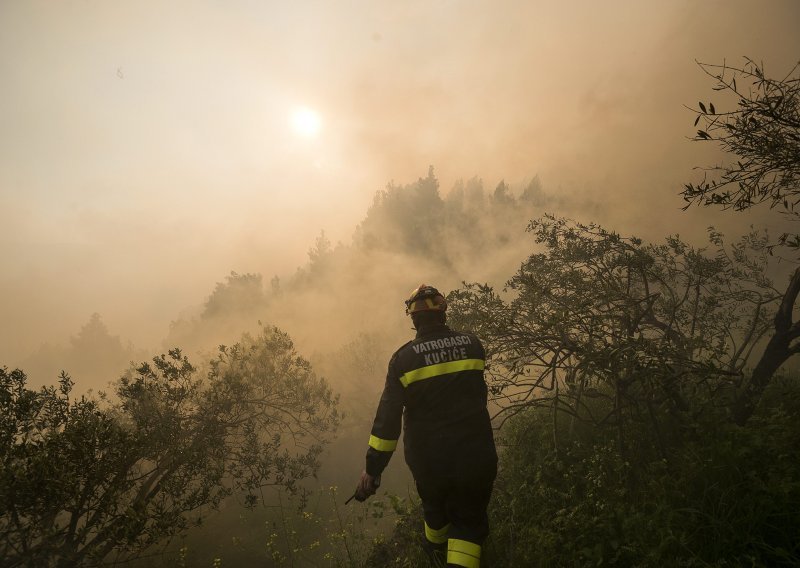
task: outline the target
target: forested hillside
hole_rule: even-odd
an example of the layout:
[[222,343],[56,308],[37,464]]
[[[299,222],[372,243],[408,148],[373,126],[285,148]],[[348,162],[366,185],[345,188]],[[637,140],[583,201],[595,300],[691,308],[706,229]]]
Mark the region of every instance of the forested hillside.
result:
[[308,251],[308,261],[289,275],[232,274],[216,287],[199,314],[176,320],[165,343],[212,347],[225,335],[222,330],[238,331],[260,319],[282,325],[302,344],[307,340],[311,349],[325,351],[339,349],[341,334],[390,334],[394,340],[405,337],[401,299],[421,281],[435,281],[444,289],[453,289],[466,279],[495,280],[507,272],[527,246],[524,229],[529,219],[544,212],[548,206],[569,211],[570,204],[548,196],[537,177],[514,192],[504,181],[488,192],[479,178],[460,183],[443,193],[431,167],[427,176],[407,185],[389,184],[386,189],[377,192],[363,220],[355,229],[351,243],[330,243],[323,230]]
[[[23,491],[12,470],[5,470],[4,489],[22,494],[14,505],[22,514],[21,526],[6,526],[8,559],[57,558],[83,563],[145,555],[147,566],[158,561],[170,566],[179,557],[190,564],[216,557],[244,563],[292,557],[292,549],[305,547],[304,560],[314,563],[342,550],[349,538],[361,539],[359,553],[347,551],[346,558],[367,558],[372,536],[391,527],[392,510],[405,508],[405,501],[375,503],[379,508],[347,511],[348,536],[327,526],[344,498],[344,488],[333,497],[330,486],[350,485],[361,469],[371,420],[391,352],[413,333],[403,313],[403,297],[423,280],[451,289],[469,276],[491,279],[508,269],[508,258],[526,247],[523,229],[529,218],[554,201],[545,195],[537,178],[515,192],[503,182],[488,193],[477,178],[457,185],[443,197],[432,169],[427,176],[405,186],[391,185],[378,193],[349,244],[331,244],[322,231],[297,272],[282,277],[232,272],[213,288],[199,307],[173,321],[154,366],[143,351],[112,335],[98,313],[64,346],[43,346],[27,359],[38,382],[65,369],[59,388],[34,389],[22,371],[3,375],[7,409],[6,434],[32,436],[18,451],[30,455],[30,486]],[[92,444],[60,475],[58,484],[83,486],[87,495],[69,505],[59,491],[21,498],[47,479],[35,470],[42,461],[74,459],[54,452],[53,447],[79,445],[86,427],[94,432]],[[266,404],[266,416],[253,415],[249,423],[226,422],[218,410],[250,388],[257,404]],[[394,494],[407,495],[410,479],[399,459],[383,485]],[[112,451],[117,444],[126,444],[130,453],[110,456],[85,478],[80,472],[94,453]],[[43,541],[48,515],[58,515],[60,506],[72,511],[50,537],[56,545]],[[266,391],[305,375],[313,364],[314,373],[296,393]],[[76,398],[89,385],[99,385],[107,392],[101,400]],[[268,552],[257,544],[274,532],[264,530],[264,523],[282,523]],[[281,361],[292,361],[294,344],[310,357],[286,367]],[[209,435],[214,427],[218,446],[204,447],[201,431]],[[118,488],[108,484],[117,467],[127,484]],[[41,408],[50,408],[45,429],[35,427]],[[181,451],[190,461],[169,463],[171,451]],[[82,421],[92,412],[104,418],[90,427]],[[137,425],[133,431],[115,429],[119,420]],[[301,442],[300,433],[313,433],[318,440]],[[134,509],[139,522],[123,520]],[[172,536],[187,534],[180,547]],[[256,364],[256,353],[272,364]],[[284,486],[285,497],[270,488]],[[94,511],[104,501],[110,509]],[[249,512],[240,505],[259,505]],[[377,513],[377,522],[363,511]],[[246,473],[255,466],[262,473]]]

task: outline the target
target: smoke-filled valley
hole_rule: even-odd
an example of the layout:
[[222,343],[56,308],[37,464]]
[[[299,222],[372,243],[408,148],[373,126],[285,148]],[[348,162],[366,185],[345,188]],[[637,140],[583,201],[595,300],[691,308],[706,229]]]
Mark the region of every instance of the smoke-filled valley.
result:
[[[502,298],[519,303],[529,296],[519,287],[540,278],[555,278],[552,286],[558,287],[571,279],[556,272],[567,258],[553,256],[559,239],[590,238],[650,247],[648,242],[578,223],[557,238],[559,221],[547,211],[578,215],[588,209],[602,214],[602,204],[573,203],[548,192],[537,177],[517,188],[501,182],[488,190],[479,178],[459,183],[442,193],[432,167],[426,176],[405,185],[390,184],[377,193],[349,243],[331,243],[322,230],[301,266],[287,276],[229,272],[195,308],[186,307],[175,317],[156,351],[149,351],[111,333],[97,312],[65,344],[44,344],[24,360],[31,384],[51,384],[63,368],[74,379],[76,392],[109,391],[107,401],[114,402],[119,377],[142,375],[141,363],[178,347],[202,373],[213,373],[218,360],[225,366],[239,344],[260,350],[262,340],[274,350],[272,325],[286,332],[286,341],[293,341],[300,358],[308,358],[310,372],[326,381],[338,403],[328,400],[340,415],[317,432],[323,445],[314,458],[321,468],[305,480],[298,469],[289,494],[280,488],[287,478],[254,494],[255,509],[243,508],[253,488],[239,487],[214,504],[191,512],[203,523],[150,546],[136,565],[204,565],[212,561],[241,566],[270,561],[275,565],[377,565],[394,557],[421,562],[412,542],[405,541],[416,529],[405,524],[419,515],[412,479],[398,455],[384,477],[382,497],[368,506],[343,506],[361,466],[372,419],[392,351],[414,335],[401,301],[419,282],[431,283],[452,294],[457,325],[481,332],[484,318]],[[497,415],[498,439],[512,472],[516,466],[520,419],[512,419],[518,401],[549,400],[548,389],[529,391],[514,379],[516,366],[490,338],[492,413]],[[760,272],[785,280],[788,266],[767,262],[763,237],[756,232],[736,246],[736,238],[712,233],[710,247],[735,252],[730,269]],[[747,325],[748,310],[724,312],[726,303],[714,299],[707,309],[724,311],[702,324],[715,341],[714,318],[724,323],[718,333],[730,333],[736,342],[747,335],[741,325],[761,326],[760,318]],[[674,236],[665,236],[667,248],[655,241],[650,255],[666,255],[668,250],[690,275],[694,258],[714,257],[701,243],[696,253]],[[285,438],[271,451],[306,451],[305,442]],[[607,275],[604,270],[590,277],[589,285],[600,293]],[[512,327],[498,332],[484,329],[487,338],[513,336]],[[754,276],[753,282],[767,291],[766,302],[773,285]],[[475,287],[485,284],[491,292],[483,298]],[[778,387],[794,394],[794,389],[781,381]],[[715,273],[736,275],[718,266]],[[592,291],[579,301],[589,303]],[[725,286],[740,286],[730,279]],[[587,318],[593,309],[586,303]],[[296,387],[304,390],[305,378]],[[526,349],[540,349],[533,342]]]
[[[511,189],[504,181],[487,189],[479,178],[459,182],[447,192],[441,191],[432,167],[426,176],[406,185],[391,185],[377,193],[363,220],[354,229],[351,243],[331,243],[322,229],[303,263],[287,275],[231,272],[222,276],[205,298],[197,298],[195,306],[179,306],[166,334],[155,347],[133,345],[130,340],[113,334],[96,312],[73,336],[58,344],[43,344],[21,362],[34,383],[51,383],[62,369],[74,376],[79,390],[102,389],[134,360],[177,346],[192,355],[210,357],[219,345],[234,343],[243,333],[256,331],[261,323],[280,327],[289,333],[303,353],[321,361],[337,361],[348,352],[362,352],[354,344],[363,341],[369,346],[361,356],[378,359],[383,367],[393,348],[406,340],[412,328],[402,309],[402,301],[419,282],[434,282],[444,290],[458,288],[463,280],[502,283],[531,249],[531,239],[525,230],[530,220],[547,211],[575,212],[579,206],[547,193],[536,176],[526,186]],[[340,390],[362,391],[363,381],[380,390],[382,377],[347,371],[335,385]]]
[[[581,566],[794,566],[800,564],[800,439],[798,214],[800,167],[800,6],[794,0],[681,2],[431,2],[306,3],[73,1],[53,2],[0,2],[0,318],[0,566],[271,566],[328,567],[439,566],[443,553],[467,568]],[[453,554],[440,550],[451,524],[430,526],[404,445],[409,423],[426,417],[459,433],[428,430],[429,459],[459,470],[444,486],[487,473],[495,454],[476,450],[475,439],[496,443],[498,462],[488,506],[471,490],[490,536],[455,531]],[[476,349],[469,357],[446,341],[415,352],[424,363],[387,381],[399,348],[416,336],[404,302],[420,284],[432,285],[427,326],[446,304],[447,323]],[[408,415],[411,392],[453,395],[422,418]],[[463,426],[478,415],[458,416],[467,397],[480,408],[484,439]],[[379,402],[392,408],[392,421],[375,417]],[[367,470],[390,457],[381,477]]]
[[[113,390],[113,381],[152,357],[177,346],[200,368],[215,358],[220,345],[232,346],[246,334],[258,334],[263,327],[275,326],[287,332],[318,375],[326,379],[337,396],[344,416],[335,440],[323,455],[319,480],[305,485],[319,499],[322,492],[321,514],[331,515],[326,487],[339,486],[339,500],[360,471],[374,409],[382,389],[388,361],[393,350],[413,336],[410,320],[403,312],[403,300],[419,283],[432,283],[446,291],[460,286],[463,281],[503,282],[532,248],[532,238],[525,230],[530,220],[548,210],[575,211],[579,206],[547,192],[537,177],[515,189],[503,182],[487,189],[479,178],[457,182],[448,192],[442,192],[432,167],[425,177],[404,185],[391,184],[376,193],[373,202],[354,231],[351,243],[331,243],[322,230],[303,264],[287,276],[232,272],[222,278],[196,308],[184,307],[170,324],[168,332],[153,353],[112,333],[97,313],[63,344],[43,344],[22,361],[31,385],[53,384],[62,370],[71,374],[77,393]],[[205,523],[248,545],[266,535],[251,528],[218,526],[228,521],[233,505],[223,507],[224,514],[212,513]],[[242,550],[221,544],[210,548],[189,533],[190,560],[198,561],[206,555],[238,558]],[[390,494],[407,495],[413,484],[399,457],[383,485]],[[173,545],[163,561],[171,562],[177,548]],[[274,495],[267,495],[265,502],[274,508]],[[294,516],[290,506],[283,514]],[[324,538],[306,527],[315,538]]]

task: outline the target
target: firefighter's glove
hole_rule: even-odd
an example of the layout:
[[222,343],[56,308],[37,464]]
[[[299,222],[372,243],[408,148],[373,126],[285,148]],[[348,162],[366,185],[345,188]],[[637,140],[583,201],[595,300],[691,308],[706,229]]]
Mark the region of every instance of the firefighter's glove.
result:
[[369,497],[375,494],[380,485],[380,476],[373,477],[365,471],[363,471],[355,493],[355,499],[360,502],[364,501]]

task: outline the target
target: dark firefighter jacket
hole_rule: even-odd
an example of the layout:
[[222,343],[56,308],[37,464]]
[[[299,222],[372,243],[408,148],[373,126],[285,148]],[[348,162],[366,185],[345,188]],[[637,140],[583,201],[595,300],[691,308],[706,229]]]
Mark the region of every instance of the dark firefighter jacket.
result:
[[483,374],[485,359],[484,349],[478,338],[472,334],[454,331],[444,324],[426,327],[418,332],[416,338],[399,348],[391,358],[385,384],[371,432],[365,470],[372,476],[381,475],[397,445],[403,422],[405,459],[417,480],[430,476],[459,475],[466,471],[494,470],[497,460],[487,405],[487,389]]

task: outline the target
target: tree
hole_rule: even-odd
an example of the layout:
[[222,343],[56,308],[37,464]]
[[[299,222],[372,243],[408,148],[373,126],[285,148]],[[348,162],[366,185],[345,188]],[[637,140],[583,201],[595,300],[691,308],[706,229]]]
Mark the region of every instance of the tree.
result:
[[520,197],[520,201],[527,202],[537,206],[541,206],[545,204],[547,200],[547,196],[544,193],[541,181],[537,174],[525,187]]
[[332,248],[330,240],[328,239],[323,230],[315,240],[315,244],[313,248],[309,249],[308,253],[309,261],[309,271],[322,270],[324,269],[318,267],[326,262],[327,257],[331,254]]
[[655,566],[736,565],[744,560],[758,566],[794,565],[798,562],[797,535],[800,488],[795,445],[798,384],[771,390],[747,429],[734,425],[737,395],[747,378],[747,366],[760,339],[768,333],[782,293],[764,275],[770,258],[766,233],[753,233],[731,246],[720,235],[712,230],[707,249],[695,249],[673,236],[653,245],[594,226],[546,216],[530,223],[536,248],[502,290],[471,283],[448,295],[450,322],[479,334],[487,350],[487,374],[504,447],[491,509],[494,548],[487,552],[494,565],[515,566],[590,565]]
[[756,343],[766,332],[780,294],[763,274],[768,257],[765,237],[753,234],[728,250],[720,234],[710,233],[714,254],[692,248],[674,236],[661,245],[647,245],[637,238],[625,238],[596,225],[585,225],[547,216],[531,222],[529,229],[545,251],[532,254],[509,281],[503,295],[486,285],[470,284],[448,296],[453,324],[468,328],[483,338],[487,349],[491,390],[505,418],[531,406],[548,405],[577,419],[616,429],[619,453],[626,454],[626,429],[643,423],[652,433],[663,458],[667,458],[662,421],[673,420],[680,413],[701,414],[739,385],[744,368]]
[[699,103],[695,124],[701,123],[694,140],[716,142],[723,150],[736,157],[735,162],[706,168],[706,175],[700,183],[686,183],[683,194],[687,202],[743,210],[764,202],[796,215],[795,207],[800,201],[800,62],[782,80],[765,77],[763,64],[758,64],[748,58],[742,67],[699,63],[700,68],[717,82],[713,90],[732,94],[739,100],[736,109],[718,112],[713,103]]
[[213,292],[206,302],[201,317],[204,319],[224,317],[228,317],[251,312],[255,309],[262,308],[266,303],[266,297],[262,281],[262,276],[258,274],[239,274],[232,271],[224,283],[217,283]]
[[243,496],[245,506],[256,506],[260,490],[270,485],[297,492],[301,480],[317,472],[321,449],[338,423],[337,402],[324,380],[316,377],[309,363],[297,354],[289,337],[276,328],[264,328],[258,336],[247,336],[231,347],[222,346],[205,373],[199,372],[177,348],[129,371],[116,385],[115,398],[71,398],[72,380],[63,372],[59,387],[45,387],[38,391],[28,389],[24,372],[0,370],[0,553],[4,566],[50,566],[97,565],[110,558],[118,560],[135,557],[148,547],[201,522],[204,511],[231,495]]
[[497,186],[491,198],[494,205],[498,207],[512,207],[516,205],[516,199],[510,191],[509,186],[502,180]]
[[292,282],[293,287],[308,288],[319,282],[323,282],[330,277],[329,270],[334,261],[335,251],[330,241],[323,230],[315,240],[314,246],[308,250],[308,263],[303,267],[298,267]]
[[398,186],[392,183],[384,190],[377,192],[364,220],[358,225],[354,239],[356,246],[366,250],[385,250],[395,252],[403,252],[415,255],[442,257],[442,251],[438,245],[441,241],[441,224],[439,220],[443,212],[444,205],[439,193],[439,183],[434,174],[433,167],[429,167],[427,176],[405,186]]
[[69,346],[43,344],[22,363],[28,377],[34,382],[39,384],[51,382],[53,378],[58,376],[59,369],[66,369],[70,374],[81,377],[84,384],[103,384],[110,377],[117,376],[129,366],[131,362],[147,355],[143,350],[137,350],[129,341],[124,343],[119,337],[110,333],[100,314],[94,313],[75,336],[70,337]]
[[[713,103],[699,103],[695,125],[702,121],[703,127],[697,133],[695,140],[716,142],[721,148],[736,158],[735,163],[708,168],[702,182],[685,184],[683,195],[688,203],[743,210],[764,202],[798,220],[797,206],[800,200],[800,63],[781,79],[767,78],[764,67],[747,58],[743,67],[700,64],[701,69],[717,81],[714,90],[731,93],[739,100],[735,110],[718,112]],[[774,320],[774,330],[748,381],[740,393],[734,413],[737,423],[744,424],[752,414],[767,385],[779,368],[791,357],[800,352],[800,321],[793,321],[793,312],[800,289],[800,269],[796,269],[786,287]],[[800,249],[800,235],[784,233],[779,242],[795,250]]]

